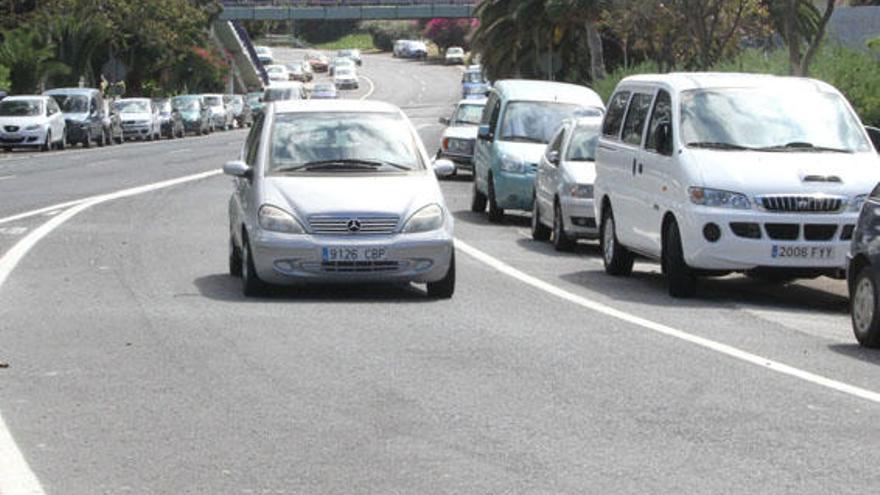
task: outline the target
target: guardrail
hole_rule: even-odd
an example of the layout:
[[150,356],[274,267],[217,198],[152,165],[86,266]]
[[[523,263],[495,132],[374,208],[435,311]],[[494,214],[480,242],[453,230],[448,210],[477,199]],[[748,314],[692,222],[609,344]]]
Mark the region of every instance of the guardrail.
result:
[[221,0],[223,10],[220,15],[221,20],[279,20],[298,19],[327,20],[408,19],[421,19],[437,17],[454,18],[467,18],[472,17],[473,12],[480,0]]
[[455,5],[474,6],[482,0],[221,0],[220,4],[234,6],[267,6],[290,7],[341,7],[374,6],[429,5]]

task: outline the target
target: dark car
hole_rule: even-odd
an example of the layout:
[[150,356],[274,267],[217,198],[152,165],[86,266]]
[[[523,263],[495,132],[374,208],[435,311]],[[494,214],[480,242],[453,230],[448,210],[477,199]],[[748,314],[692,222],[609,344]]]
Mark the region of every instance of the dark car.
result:
[[174,97],[171,100],[172,108],[178,112],[181,117],[184,127],[185,133],[193,133],[199,135],[208,134],[212,129],[210,112],[202,103],[202,99],[200,95],[183,95]]
[[2,100],[7,96],[8,96],[7,92],[0,90],[0,100]]
[[86,88],[59,88],[44,92],[43,94],[54,98],[64,114],[66,124],[68,143],[73,144],[80,143],[85,147],[90,147],[92,143],[102,146],[110,142],[110,136],[105,127],[105,114],[102,94],[99,90]]
[[880,241],[880,184],[878,184],[866,199],[859,216],[852,237],[852,242],[848,260],[847,279],[850,298],[850,309],[853,329],[856,339],[860,345],[871,348],[880,348],[880,291],[880,250],[876,249]]
[[184,137],[186,133],[184,123],[179,111],[175,110],[170,100],[165,98],[155,100],[155,103],[158,108],[161,133],[162,136],[167,137],[171,139]]
[[246,96],[246,102],[248,106],[251,110],[254,118],[261,114],[265,105],[262,100],[264,92],[249,92]]
[[121,116],[109,100],[105,99],[103,103],[104,107],[104,123],[105,131],[110,138],[109,143],[124,144],[124,130]]
[[249,105],[246,103],[243,95],[227,95],[223,97],[232,112],[236,125],[240,128],[250,127],[253,123],[253,113]]
[[337,58],[347,58],[351,59],[355,62],[357,66],[362,66],[362,60],[361,53],[359,49],[345,49],[337,51]]
[[876,151],[880,152],[880,128],[870,127],[866,127],[867,132],[873,144]]

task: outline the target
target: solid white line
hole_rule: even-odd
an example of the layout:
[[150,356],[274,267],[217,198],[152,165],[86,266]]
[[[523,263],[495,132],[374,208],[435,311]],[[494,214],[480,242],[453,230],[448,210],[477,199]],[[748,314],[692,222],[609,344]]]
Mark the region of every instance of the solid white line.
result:
[[365,95],[360,98],[361,100],[365,100],[369,98],[375,91],[375,85],[371,79],[365,76],[359,76],[359,78],[365,79],[370,86],[370,89]]
[[45,207],[38,209],[13,215],[5,218],[0,218],[0,225],[31,217],[49,213],[57,210],[71,207],[83,201],[83,199],[79,199]]
[[184,153],[192,151],[190,148],[185,148],[178,150],[170,151],[169,154],[177,154]]
[[606,305],[569,292],[525,273],[456,238],[456,248],[494,269],[535,288],[595,312],[671,337],[690,343],[763,368],[859,398],[880,404],[880,393],[869,390],[828,378],[724,344],[633,315]]
[[15,175],[9,175],[7,176],[0,176],[0,181],[5,180],[7,180],[15,178]]
[[[0,289],[18,264],[37,243],[54,230],[81,212],[93,206],[106,202],[149,192],[218,175],[221,170],[214,170],[187,176],[82,199],[68,204],[72,206],[52,218],[23,238],[0,258]],[[45,493],[36,476],[30,468],[0,414],[0,495],[41,495]],[[42,213],[59,208],[57,204],[55,207],[41,209]],[[30,212],[31,215],[39,213]]]

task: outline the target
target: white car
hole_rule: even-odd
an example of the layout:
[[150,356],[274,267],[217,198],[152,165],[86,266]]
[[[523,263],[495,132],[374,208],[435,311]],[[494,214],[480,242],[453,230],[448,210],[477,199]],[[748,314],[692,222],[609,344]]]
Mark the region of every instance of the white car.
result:
[[269,65],[274,64],[274,58],[273,53],[270,47],[264,46],[254,46],[254,49],[257,55],[259,62],[265,66]]
[[595,164],[596,149],[602,122],[599,116],[577,119],[567,119],[551,139],[539,163],[535,183],[536,198],[533,203],[532,222],[532,239],[545,241],[551,239],[557,251],[566,251],[572,249],[578,238],[592,239],[599,236],[594,214],[593,189],[596,175]]
[[340,67],[335,70],[333,78],[334,85],[339,89],[359,89],[359,82],[356,70],[352,67]]
[[270,81],[275,81],[279,82],[283,81],[287,81],[291,80],[290,73],[287,68],[283,65],[266,65],[265,69],[268,75]]
[[122,122],[123,133],[124,139],[159,140],[161,137],[161,124],[159,112],[154,102],[147,98],[123,98],[115,101],[113,105],[115,109],[119,114]]
[[465,53],[463,48],[459,47],[451,47],[446,50],[445,56],[445,61],[446,65],[458,65],[465,64]]
[[693,296],[698,275],[738,272],[769,280],[825,275],[842,276],[859,209],[880,178],[880,160],[858,118],[846,99],[833,86],[811,79],[741,74],[696,74],[640,75],[622,80],[611,97],[598,146],[595,184],[596,218],[601,218],[601,240],[606,273],[625,276],[631,272],[635,252],[661,261],[672,297]]
[[486,104],[486,99],[468,99],[459,102],[450,118],[440,118],[440,123],[447,126],[443,131],[437,156],[451,160],[456,165],[456,172],[460,169],[473,170],[474,149],[481,117]]
[[270,84],[265,90],[262,101],[266,103],[291,100],[300,100],[305,98],[305,89],[303,83],[294,81],[289,81],[285,82],[278,82]]
[[455,287],[454,222],[435,176],[452,172],[449,161],[430,162],[415,128],[399,108],[386,103],[349,100],[309,100],[268,105],[263,123],[253,127],[242,153],[244,160],[226,163],[224,170],[235,182],[229,204],[229,274],[241,278],[245,296],[262,294],[269,286],[314,283],[412,282],[427,284],[428,297],[452,298]]
[[230,130],[234,124],[234,118],[233,113],[224,101],[224,95],[220,94],[205,94],[201,96],[203,104],[208,110],[213,129]]
[[7,151],[17,147],[32,147],[47,151],[53,148],[64,149],[67,143],[65,119],[59,107],[53,98],[46,96],[9,96],[0,101],[0,148]]

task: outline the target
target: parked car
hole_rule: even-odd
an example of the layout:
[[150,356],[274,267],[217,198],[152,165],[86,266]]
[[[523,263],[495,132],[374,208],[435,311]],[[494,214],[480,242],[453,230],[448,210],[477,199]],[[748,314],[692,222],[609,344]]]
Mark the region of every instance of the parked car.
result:
[[586,87],[563,83],[520,80],[504,80],[497,84],[488,100],[481,119],[474,155],[474,184],[471,208],[475,213],[485,211],[488,203],[488,219],[496,224],[504,219],[505,208],[529,211],[533,210],[535,172],[539,161],[551,137],[564,119],[574,117],[601,116],[604,108],[599,95]]
[[445,61],[446,65],[461,65],[465,63],[465,53],[463,48],[459,47],[451,47],[446,50],[445,56]]
[[224,100],[226,103],[232,114],[235,124],[240,128],[250,127],[253,122],[253,114],[250,108],[245,101],[244,96],[240,95],[225,95]]
[[303,68],[303,64],[299,63],[294,63],[286,65],[288,72],[290,81],[306,82],[307,78],[306,74]]
[[232,276],[241,277],[244,295],[251,296],[265,292],[268,286],[323,282],[406,282],[426,283],[429,297],[451,298],[455,288],[455,252],[453,236],[453,216],[447,208],[435,174],[451,173],[452,165],[446,160],[432,165],[413,126],[400,109],[386,103],[347,100],[281,102],[268,106],[264,125],[255,125],[245,142],[243,160],[226,163],[223,172],[236,178],[229,204],[229,271]]
[[469,98],[486,98],[491,88],[483,75],[481,66],[472,66],[465,70],[462,76],[462,98],[466,99]]
[[8,96],[7,92],[2,90],[0,90],[0,101],[1,101]]
[[411,40],[395,40],[393,47],[393,57],[398,58],[404,58],[408,56],[408,46]]
[[227,107],[224,101],[222,94],[202,94],[203,104],[208,108],[211,119],[213,129],[228,130],[232,128],[233,122],[232,112]]
[[440,123],[447,126],[443,131],[437,156],[451,160],[456,168],[455,175],[459,169],[473,170],[473,163],[474,149],[481,117],[486,104],[486,100],[471,100],[461,100],[456,106],[450,118],[441,118]]
[[254,49],[257,55],[258,59],[261,64],[265,66],[274,64],[274,58],[273,53],[270,47],[264,46],[254,46]]
[[534,240],[546,241],[551,239],[556,250],[565,251],[572,249],[579,238],[592,239],[599,237],[593,201],[593,190],[596,173],[595,166],[596,148],[601,128],[601,116],[587,118],[566,120],[551,140],[540,160],[535,182],[535,197],[532,214],[532,236]]
[[[305,93],[304,84],[297,82],[288,82],[284,83],[276,83],[271,85],[266,89],[262,99],[263,103],[267,104],[271,102],[293,100],[300,100],[305,98]],[[264,106],[263,112],[265,112],[265,108]]]
[[170,99],[165,98],[155,100],[155,104],[157,108],[158,112],[161,135],[169,138],[169,139],[185,137],[186,132],[182,116],[173,106]]
[[5,152],[17,147],[38,148],[45,152],[53,148],[62,149],[66,148],[66,126],[64,117],[56,101],[50,97],[33,95],[29,96],[9,96],[0,101],[0,146]]
[[338,98],[338,93],[335,85],[331,83],[319,83],[315,84],[310,96],[311,99],[334,99]]
[[349,68],[356,72],[356,64],[353,60],[346,58],[335,58],[331,63],[329,70],[329,75],[332,76],[334,75],[337,68]]
[[362,60],[361,51],[358,49],[344,49],[337,52],[337,58],[348,58],[354,61],[358,67],[362,65]]
[[103,96],[99,90],[88,88],[58,88],[43,92],[43,95],[50,96],[55,100],[64,115],[66,123],[67,144],[82,144],[85,148],[89,147],[94,143],[102,146],[110,140],[105,131],[104,122],[104,111]]
[[877,128],[868,126],[866,129],[874,147],[877,152],[880,153],[880,128]]
[[359,89],[359,80],[354,68],[350,67],[339,67],[335,72],[333,78],[333,82],[337,89]]
[[122,120],[124,135],[126,139],[135,139],[152,141],[161,139],[161,127],[158,108],[153,101],[147,98],[123,98],[115,101],[114,106]]
[[185,133],[193,133],[197,135],[205,135],[212,131],[212,124],[210,112],[203,104],[201,95],[182,95],[171,98],[171,102],[172,108],[176,110],[180,115],[184,126]]
[[264,67],[269,78],[270,82],[280,82],[287,81],[291,80],[291,76],[287,68],[283,65],[268,65]]
[[847,278],[849,292],[851,320],[855,337],[860,345],[870,348],[880,348],[880,291],[880,252],[876,248],[880,239],[880,183],[878,183],[869,195],[860,211],[852,237],[851,247],[847,257],[848,261]]
[[111,100],[103,99],[104,123],[105,132],[109,137],[109,144],[124,144],[124,130],[121,117],[112,104]]
[[246,96],[246,102],[248,106],[251,110],[254,117],[261,114],[264,106],[263,99],[264,92],[249,92]]
[[329,69],[329,65],[330,61],[327,56],[319,52],[310,52],[306,54],[305,59],[309,64],[313,71],[318,73],[327,72]]
[[771,281],[786,281],[796,277],[842,276],[858,212],[869,192],[880,179],[880,161],[854,111],[844,97],[831,85],[811,79],[742,74],[688,74],[630,76],[619,83],[611,99],[598,146],[595,193],[606,271],[612,275],[629,275],[635,252],[661,261],[672,297],[693,296],[699,275],[738,272]]

